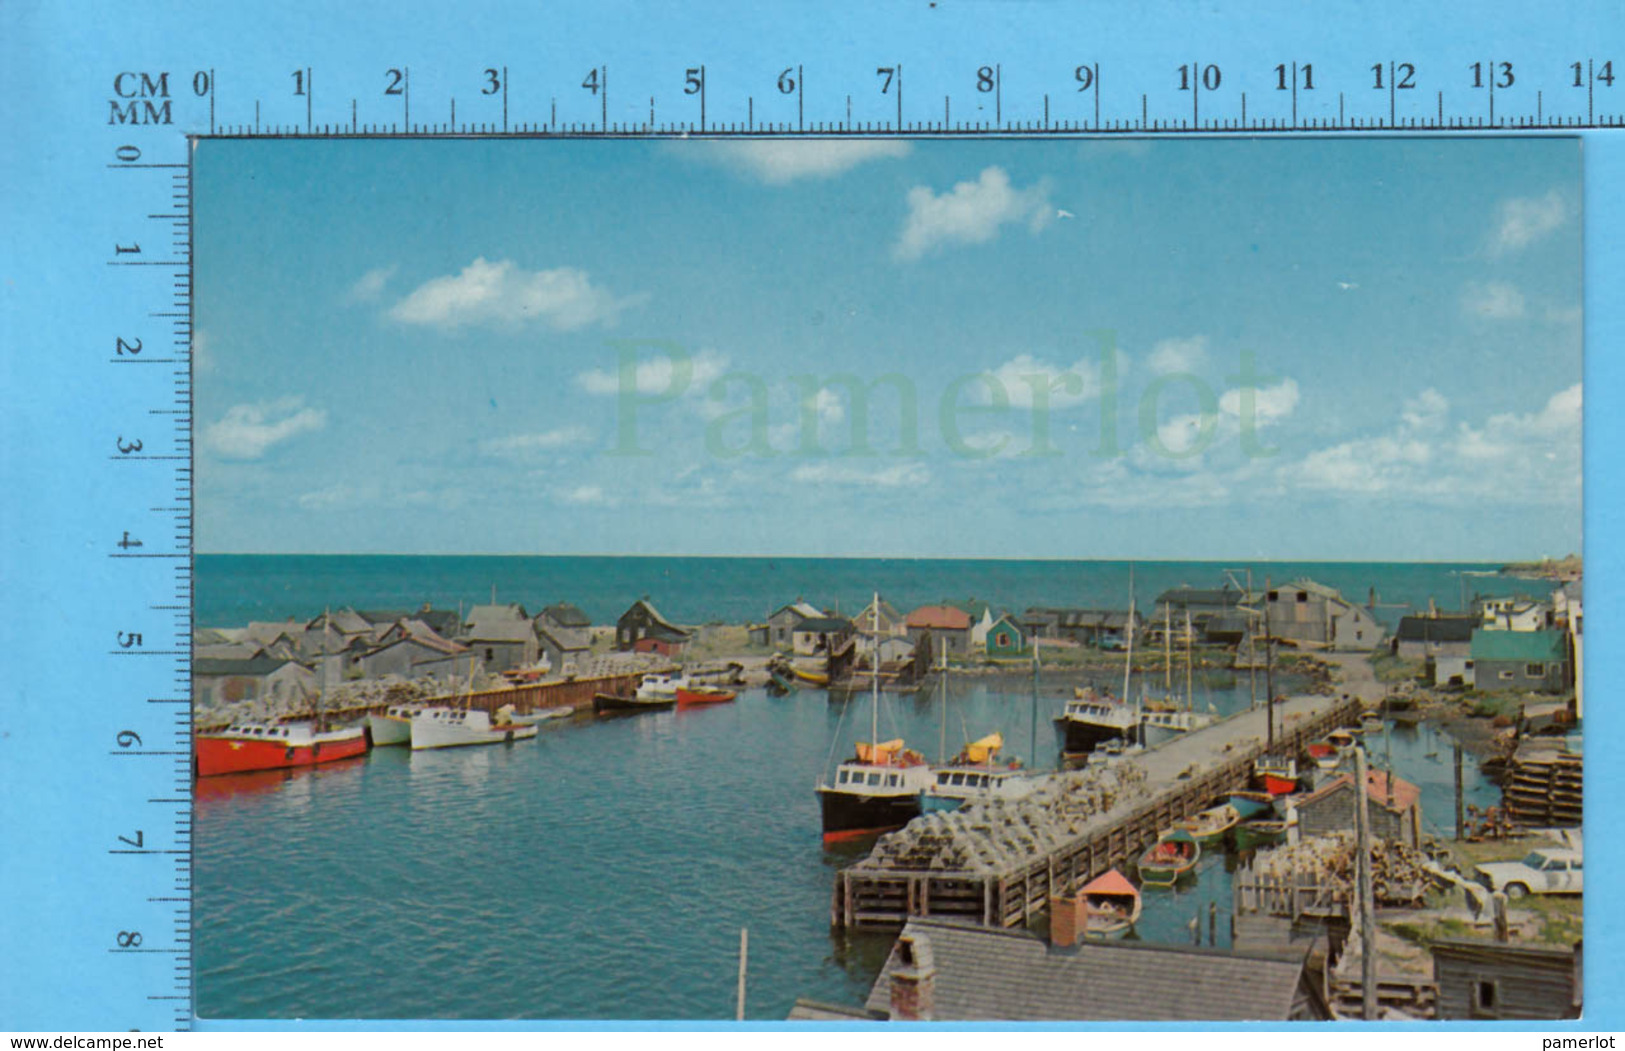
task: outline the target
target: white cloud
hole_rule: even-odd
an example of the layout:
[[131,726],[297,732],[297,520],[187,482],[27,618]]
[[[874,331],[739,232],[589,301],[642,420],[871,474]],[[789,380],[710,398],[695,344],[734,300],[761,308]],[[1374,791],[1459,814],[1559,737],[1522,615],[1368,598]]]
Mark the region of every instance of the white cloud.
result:
[[799,483],[843,485],[883,488],[923,487],[930,482],[931,473],[923,463],[907,462],[877,469],[866,469],[852,465],[827,462],[801,465],[791,472],[791,480]]
[[1567,219],[1568,211],[1563,196],[1554,190],[1539,198],[1515,198],[1502,202],[1498,211],[1497,227],[1491,241],[1491,252],[1498,255],[1517,251],[1553,232]]
[[688,145],[699,155],[766,183],[780,185],[799,179],[828,179],[869,161],[900,158],[910,153],[909,143],[896,140],[753,140],[697,143]]
[[630,299],[619,299],[594,284],[584,271],[569,267],[527,272],[509,260],[492,263],[480,257],[456,275],[438,277],[425,282],[390,309],[388,315],[397,322],[452,327],[483,324],[519,324],[538,320],[558,330],[574,330],[594,324],[612,324],[620,310],[634,302]]
[[1442,425],[1449,412],[1449,400],[1434,388],[1428,388],[1404,403],[1401,419],[1406,426],[1417,431],[1432,430]]
[[[705,393],[711,384],[728,371],[729,358],[707,348],[692,356],[663,354],[637,362],[633,370],[632,385],[638,396],[651,397],[669,393],[680,396],[697,397]],[[610,396],[621,393],[621,379],[618,369],[594,369],[577,375],[575,382],[590,394]],[[687,384],[681,383],[686,372]],[[683,384],[674,391],[674,384]]]
[[1432,447],[1424,441],[1399,436],[1382,436],[1354,440],[1310,453],[1293,472],[1295,483],[1311,488],[1370,494],[1414,487],[1420,480],[1418,469],[1428,466],[1432,458]]
[[611,506],[614,502],[600,485],[586,484],[563,491],[559,495],[562,500],[567,503],[580,506]]
[[384,267],[376,268],[365,273],[349,290],[348,299],[352,302],[368,302],[376,300],[382,293],[387,283],[398,270],[397,264]]
[[1450,411],[1448,401],[1436,391],[1428,388],[1406,402],[1392,433],[1361,436],[1312,453],[1280,470],[1278,478],[1288,485],[1342,495],[1368,498],[1375,496],[1443,504],[1539,504],[1579,512],[1582,401],[1581,388],[1578,384],[1553,394],[1538,411],[1493,414],[1478,427],[1462,420],[1451,433],[1444,430]]
[[976,181],[957,183],[951,191],[938,195],[928,186],[915,186],[908,191],[906,199],[909,211],[893,253],[901,261],[914,261],[942,246],[954,243],[982,244],[995,238],[1004,224],[1025,223],[1031,232],[1041,231],[1054,217],[1055,209],[1048,199],[1048,188],[1043,182],[1024,189],[1014,189],[1005,170],[995,166],[984,169]]
[[1207,359],[1207,340],[1205,336],[1162,340],[1153,347],[1146,361],[1153,372],[1159,374],[1195,372],[1205,364]]
[[1552,461],[1569,446],[1578,458],[1581,435],[1583,401],[1581,385],[1576,384],[1551,396],[1540,411],[1528,414],[1502,413],[1490,417],[1482,428],[1474,428],[1465,423],[1461,423],[1456,440],[1456,451],[1465,459],[1477,461],[1515,461],[1525,459]]
[[572,425],[557,428],[543,432],[513,435],[482,441],[479,448],[488,455],[512,457],[521,457],[536,453],[550,451],[584,443],[592,439],[592,432],[584,426]]
[[[1100,367],[1096,360],[1081,359],[1069,366],[1058,366],[1023,353],[989,371],[1005,394],[1007,407],[1024,411],[1032,409],[1036,400],[1047,390],[1047,404],[1051,410],[1070,409],[1098,397],[1101,388]],[[972,384],[967,389],[967,394],[974,397],[982,404],[989,404],[991,400],[986,384]],[[1119,352],[1118,363],[1119,376],[1126,369],[1126,361]]]
[[221,419],[204,427],[202,437],[207,448],[224,458],[238,460],[257,460],[272,447],[300,434],[322,429],[326,423],[326,410],[303,406],[303,397],[294,396],[267,402],[238,404],[229,408]]
[[1510,320],[1523,317],[1525,313],[1525,299],[1521,292],[1513,285],[1503,282],[1471,283],[1465,288],[1462,298],[1462,309],[1470,315],[1491,320]]
[[[1259,427],[1276,424],[1292,414],[1300,401],[1300,390],[1295,380],[1288,378],[1273,386],[1253,389],[1253,419]],[[1219,403],[1221,412],[1238,420],[1242,411],[1242,389],[1235,388],[1227,390],[1220,396]]]

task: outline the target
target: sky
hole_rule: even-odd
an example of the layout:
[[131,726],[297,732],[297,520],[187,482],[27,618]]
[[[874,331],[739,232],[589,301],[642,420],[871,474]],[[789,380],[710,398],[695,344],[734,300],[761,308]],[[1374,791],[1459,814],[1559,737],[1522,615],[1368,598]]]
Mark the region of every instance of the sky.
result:
[[200,141],[195,158],[197,543],[199,552],[640,554],[1335,560],[1507,560],[1581,550],[1581,151],[1577,139],[1056,141]]

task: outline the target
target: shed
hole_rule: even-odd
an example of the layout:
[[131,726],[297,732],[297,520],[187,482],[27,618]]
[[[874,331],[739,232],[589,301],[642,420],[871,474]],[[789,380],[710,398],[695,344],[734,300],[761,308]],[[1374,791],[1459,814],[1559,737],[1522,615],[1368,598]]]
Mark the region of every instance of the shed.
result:
[[819,616],[806,618],[800,621],[793,630],[791,636],[793,653],[799,656],[809,656],[832,653],[846,638],[852,636],[853,624],[845,619]]
[[538,615],[538,621],[559,628],[584,630],[591,627],[591,621],[585,612],[569,602],[558,602],[544,608]]
[[536,619],[535,627],[540,651],[556,674],[565,676],[580,675],[586,668],[590,654],[590,637],[586,628],[575,628],[561,627],[548,621],[545,612]]
[[895,1021],[1114,1021],[1130,1019],[1155,1022],[1324,1020],[1330,1015],[1307,977],[1304,960],[1235,953],[1223,950],[1129,942],[1087,942],[1074,948],[1055,948],[1027,932],[965,925],[933,920],[911,919],[902,931],[866,1002],[867,1009]]
[[[1391,785],[1388,773],[1378,769],[1367,769],[1367,793],[1372,834],[1375,838],[1401,842],[1412,847],[1419,847],[1422,833],[1422,814],[1419,787],[1395,776]],[[1355,831],[1355,814],[1354,775],[1344,773],[1298,799],[1295,805],[1300,833],[1305,838],[1343,831]]]
[[986,635],[986,653],[991,658],[1012,658],[1024,656],[1030,652],[1025,632],[1022,627],[1012,615],[1006,613],[993,622]]
[[1448,1020],[1550,1020],[1580,1017],[1582,1003],[1581,944],[1570,948],[1518,945],[1463,939],[1437,941],[1430,945],[1437,988],[1437,1018]]

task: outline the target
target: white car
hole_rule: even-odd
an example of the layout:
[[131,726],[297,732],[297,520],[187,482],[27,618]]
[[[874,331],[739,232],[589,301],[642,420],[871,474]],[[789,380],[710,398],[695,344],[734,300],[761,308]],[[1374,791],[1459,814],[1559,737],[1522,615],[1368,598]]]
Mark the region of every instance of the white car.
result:
[[1581,851],[1562,848],[1543,848],[1532,851],[1520,861],[1484,863],[1478,866],[1479,877],[1494,890],[1503,892],[1510,898],[1520,898],[1528,894],[1581,894],[1583,890]]

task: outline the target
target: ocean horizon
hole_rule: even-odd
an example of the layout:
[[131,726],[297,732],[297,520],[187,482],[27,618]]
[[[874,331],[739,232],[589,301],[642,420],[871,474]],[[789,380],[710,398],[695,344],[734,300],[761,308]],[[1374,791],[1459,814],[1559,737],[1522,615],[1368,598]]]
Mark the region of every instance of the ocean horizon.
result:
[[860,610],[876,590],[901,609],[942,601],[976,601],[1001,611],[1043,606],[1123,609],[1129,605],[1131,572],[1135,607],[1149,611],[1161,592],[1179,586],[1219,588],[1230,579],[1244,585],[1249,568],[1255,587],[1307,578],[1338,589],[1352,603],[1371,606],[1381,622],[1391,626],[1410,609],[1461,609],[1474,595],[1547,594],[1553,582],[1501,574],[1504,562],[1218,561],[1144,561],[982,558],[600,555],[200,554],[195,557],[194,622],[200,627],[233,627],[253,621],[306,620],[329,608],[383,609],[456,608],[493,601],[521,603],[532,614],[553,603],[568,602],[581,608],[595,624],[611,624],[633,601],[647,596],[669,619],[688,624],[760,622],[781,605],[802,599],[834,612]]

